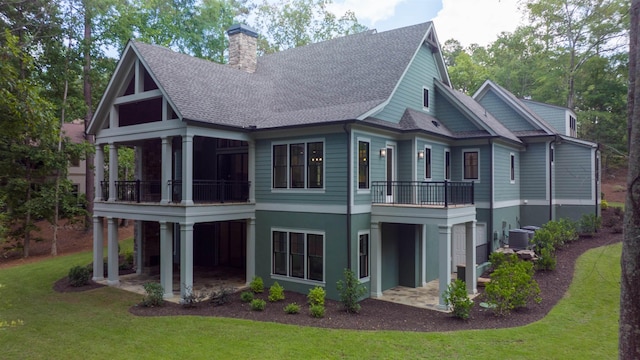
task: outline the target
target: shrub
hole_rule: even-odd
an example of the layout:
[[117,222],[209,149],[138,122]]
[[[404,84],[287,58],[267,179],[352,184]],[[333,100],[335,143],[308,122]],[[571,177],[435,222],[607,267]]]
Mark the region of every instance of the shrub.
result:
[[495,269],[502,265],[503,263],[508,262],[513,262],[518,261],[518,258],[516,254],[508,254],[500,252],[494,252],[490,254],[489,259],[493,269]]
[[341,302],[345,309],[349,313],[358,313],[361,307],[358,301],[365,295],[366,291],[365,287],[360,282],[354,272],[350,269],[344,269],[344,281],[340,279],[337,283],[337,289],[340,295]]
[[284,289],[277,281],[269,288],[269,294],[268,299],[270,302],[274,302],[286,299],[285,298]]
[[609,206],[608,202],[604,199],[602,199],[601,202],[601,210],[606,211],[609,207]]
[[444,294],[444,300],[446,305],[452,307],[453,313],[454,316],[462,319],[468,319],[474,303],[467,295],[465,282],[459,279],[457,279],[451,283],[450,283]]
[[312,289],[310,289],[307,297],[310,305],[320,305],[324,306],[325,302],[326,293],[324,289],[324,288],[317,286]]
[[284,307],[284,312],[288,314],[298,314],[300,310],[300,306],[296,303],[295,302],[289,304]]
[[251,302],[251,309],[254,311],[262,311],[264,310],[266,306],[266,302],[264,300],[260,299],[253,299]]
[[488,302],[493,305],[493,309],[497,315],[506,315],[515,309],[528,306],[526,305],[532,300],[539,303],[541,300],[539,296],[540,290],[538,284],[533,278],[533,265],[529,262],[519,260],[514,262],[505,262],[498,267],[491,275],[491,280],[487,285],[485,291],[485,295]]
[[[209,301],[212,305],[217,306],[223,305],[229,302],[235,289],[231,288],[224,287],[217,290],[212,290],[209,296]],[[253,295],[252,293],[248,292],[249,294]]]
[[146,293],[142,301],[142,305],[147,307],[162,306],[163,302],[163,293],[164,291],[162,286],[158,283],[153,283],[149,282],[144,284],[143,287]]
[[240,298],[242,302],[251,302],[253,299],[254,301],[254,293],[249,291],[245,291],[241,293]]
[[87,267],[78,265],[73,267],[69,270],[68,277],[69,281],[72,286],[77,287],[83,286],[88,284],[91,276],[89,269]]
[[614,207],[614,215],[621,217],[624,215],[623,212],[623,208],[621,207]]
[[587,235],[592,235],[600,229],[601,223],[601,219],[594,214],[584,214],[579,221],[579,225],[581,233]]
[[554,270],[557,262],[555,252],[551,247],[548,246],[538,250],[539,258],[536,264],[537,269],[542,270]]
[[325,309],[324,305],[318,304],[312,304],[310,307],[310,315],[315,318],[323,318],[325,313]]
[[195,307],[199,303],[203,301],[208,297],[206,291],[194,291],[191,286],[186,286],[186,295],[180,299],[180,303],[183,307],[188,308]]
[[263,279],[259,276],[255,276],[250,283],[250,289],[255,293],[262,293],[264,290],[264,284]]

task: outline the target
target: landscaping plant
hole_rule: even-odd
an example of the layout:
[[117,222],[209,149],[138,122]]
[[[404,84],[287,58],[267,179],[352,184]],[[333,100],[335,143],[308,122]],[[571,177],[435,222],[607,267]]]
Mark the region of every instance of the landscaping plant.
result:
[[262,293],[264,290],[264,284],[263,279],[259,276],[255,276],[250,283],[250,289],[255,293]]
[[250,305],[252,310],[255,311],[262,311],[264,310],[266,306],[266,302],[264,300],[260,299],[253,299]]
[[88,284],[91,276],[89,269],[85,266],[78,266],[80,265],[72,267],[69,271],[68,276],[69,281],[72,286],[77,287],[83,286]]
[[540,302],[541,298],[539,297],[540,291],[538,284],[533,277],[534,271],[532,263],[520,260],[514,261],[506,261],[496,268],[491,275],[491,281],[486,285],[485,294],[487,302],[493,305],[493,309],[497,315],[506,315],[515,309],[527,306],[530,301]]
[[326,294],[325,289],[319,286],[317,286],[311,289],[310,288],[308,295],[307,294],[308,301],[310,305],[320,305],[324,306]]
[[288,314],[298,314],[300,310],[300,306],[297,303],[293,302],[295,303],[290,303],[285,306],[284,308],[284,312]]
[[249,291],[245,291],[241,293],[240,298],[242,302],[251,302],[254,298],[254,293]]
[[280,301],[285,299],[284,292],[284,288],[276,281],[269,289],[269,294],[268,299],[271,303],[272,302]]
[[325,309],[324,305],[316,304],[314,304],[310,306],[310,315],[315,318],[323,318],[325,313]]
[[354,272],[350,269],[344,269],[344,281],[340,279],[337,283],[337,289],[340,295],[340,299],[346,311],[350,313],[358,313],[361,308],[360,304],[358,302],[366,293],[366,289],[363,284],[362,285]]
[[468,319],[474,303],[467,295],[466,286],[465,282],[459,279],[457,279],[450,283],[444,294],[445,305],[452,307],[452,314],[456,317],[463,319]]
[[[223,288],[216,290],[212,290],[209,296],[209,301],[211,305],[218,306],[223,305],[227,303],[231,300],[231,295],[235,290],[232,288],[223,287]],[[251,294],[253,293],[248,293]]]
[[594,214],[583,214],[579,222],[580,232],[584,235],[591,236],[599,230],[601,226],[601,219]]
[[163,305],[163,296],[164,288],[158,283],[154,283],[150,282],[144,284],[143,287],[146,293],[143,299],[141,304],[146,307],[150,307],[161,306]]

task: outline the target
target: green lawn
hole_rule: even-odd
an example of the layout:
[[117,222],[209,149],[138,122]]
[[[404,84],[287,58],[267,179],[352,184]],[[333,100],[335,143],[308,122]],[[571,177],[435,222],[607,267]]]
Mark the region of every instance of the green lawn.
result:
[[230,319],[195,317],[147,318],[130,315],[127,309],[140,300],[140,296],[110,288],[103,288],[85,292],[60,294],[52,291],[52,284],[65,275],[71,266],[90,262],[91,256],[88,252],[6,269],[0,271],[0,320],[24,320],[24,325],[0,330],[0,359],[125,359],[188,359],[195,358],[237,359],[380,358],[499,359],[617,359],[617,322],[619,310],[619,267],[621,244],[611,246],[591,250],[579,259],[575,280],[565,297],[546,318],[529,326],[508,329],[443,333],[382,332],[330,330]]

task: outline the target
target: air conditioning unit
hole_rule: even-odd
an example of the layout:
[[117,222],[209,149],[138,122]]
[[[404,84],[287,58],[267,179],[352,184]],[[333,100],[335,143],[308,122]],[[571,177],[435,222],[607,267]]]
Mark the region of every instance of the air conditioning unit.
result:
[[509,247],[516,250],[523,249],[527,249],[529,246],[529,241],[532,236],[533,238],[533,231],[522,229],[513,229],[509,231]]

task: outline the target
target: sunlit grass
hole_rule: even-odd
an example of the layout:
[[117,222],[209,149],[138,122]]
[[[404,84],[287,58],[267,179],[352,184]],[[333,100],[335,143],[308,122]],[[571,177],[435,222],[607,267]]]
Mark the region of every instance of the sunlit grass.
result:
[[110,358],[114,359],[229,358],[255,359],[364,358],[368,359],[391,358],[489,359],[494,358],[527,359],[604,359],[617,357],[617,322],[619,310],[619,266],[621,246],[617,244],[588,251],[578,260],[574,281],[564,299],[542,320],[524,327],[494,330],[480,330],[442,333],[420,333],[389,331],[363,331],[320,329],[233,319],[188,316],[174,317],[137,317],[130,314],[128,308],[140,301],[140,296],[111,288],[104,288],[78,293],[57,293],[52,290],[53,283],[67,274],[70,267],[91,262],[91,253],[77,254],[0,270],[0,320],[22,319],[25,325],[0,330],[0,357],[4,359],[67,359]]

